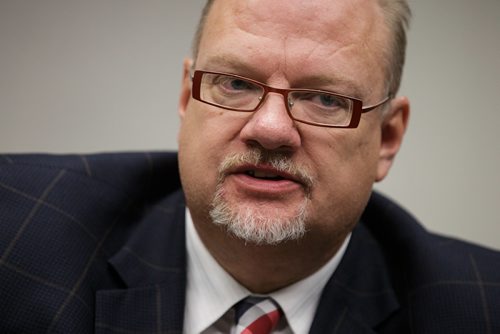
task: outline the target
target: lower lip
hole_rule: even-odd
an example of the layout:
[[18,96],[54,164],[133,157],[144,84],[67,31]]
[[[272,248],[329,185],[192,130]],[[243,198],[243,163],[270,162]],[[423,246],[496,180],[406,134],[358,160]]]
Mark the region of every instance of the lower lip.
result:
[[234,181],[238,189],[250,192],[257,193],[261,195],[281,195],[303,189],[301,184],[288,179],[278,180],[270,180],[255,178],[243,173],[238,173],[236,174],[232,174],[227,177],[227,179]]

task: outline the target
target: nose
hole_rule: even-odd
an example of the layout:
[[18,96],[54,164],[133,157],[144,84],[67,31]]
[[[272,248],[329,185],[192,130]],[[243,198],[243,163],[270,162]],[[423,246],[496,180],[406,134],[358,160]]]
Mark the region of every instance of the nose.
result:
[[290,118],[287,112],[284,99],[281,94],[269,93],[260,108],[253,113],[248,121],[241,130],[240,135],[241,140],[247,144],[253,146],[258,145],[268,150],[295,151],[301,144],[301,138],[294,120]]

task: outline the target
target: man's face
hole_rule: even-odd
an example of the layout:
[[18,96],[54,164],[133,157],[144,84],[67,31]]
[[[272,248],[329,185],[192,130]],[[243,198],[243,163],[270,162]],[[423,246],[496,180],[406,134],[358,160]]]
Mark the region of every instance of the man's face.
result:
[[[326,237],[345,235],[357,221],[369,197],[373,183],[386,175],[390,164],[384,154],[383,118],[380,109],[364,114],[357,129],[322,128],[296,122],[289,118],[282,96],[271,93],[260,109],[252,113],[229,111],[205,104],[190,98],[191,83],[188,74],[190,64],[185,63],[185,75],[180,105],[181,125],[179,137],[179,153],[181,177],[188,205],[198,229],[203,231],[216,197],[229,212],[269,218],[266,223],[289,221],[301,216],[309,235],[322,235]],[[195,69],[231,73],[254,79],[275,87],[288,88],[311,88],[331,91],[363,99],[364,105],[374,104],[386,97],[383,50],[388,44],[388,36],[381,11],[374,0],[275,1],[253,0],[249,1],[226,0],[215,2],[208,17],[195,64]],[[285,163],[287,169],[280,169],[266,160],[245,159],[244,156],[259,152]],[[256,224],[265,224],[261,218]]]

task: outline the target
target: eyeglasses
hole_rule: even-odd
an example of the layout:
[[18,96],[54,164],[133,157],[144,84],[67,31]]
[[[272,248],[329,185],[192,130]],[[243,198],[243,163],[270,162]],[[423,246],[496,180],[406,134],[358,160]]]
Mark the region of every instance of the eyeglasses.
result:
[[376,104],[364,107],[361,100],[351,97],[327,91],[310,89],[284,89],[271,87],[260,82],[237,75],[224,73],[195,70],[192,76],[192,94],[193,98],[204,103],[225,109],[242,112],[252,112],[258,110],[264,102],[267,94],[271,92],[281,94],[284,99],[288,115],[295,121],[315,126],[335,128],[357,128],[362,114],[375,109],[391,99],[390,95]]

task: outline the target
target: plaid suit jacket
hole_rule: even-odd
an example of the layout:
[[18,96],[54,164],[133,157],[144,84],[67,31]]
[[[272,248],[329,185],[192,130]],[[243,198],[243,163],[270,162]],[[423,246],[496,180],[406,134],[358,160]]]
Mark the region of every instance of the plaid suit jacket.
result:
[[[123,153],[77,156],[31,155],[0,155],[0,333],[104,333],[109,334],[182,333],[186,276],[186,256],[184,234],[184,202],[177,169],[176,153]],[[353,235],[345,256],[324,290],[311,328],[310,333],[487,333],[500,333],[500,254],[494,251],[428,233],[414,219],[388,199],[374,193]]]

